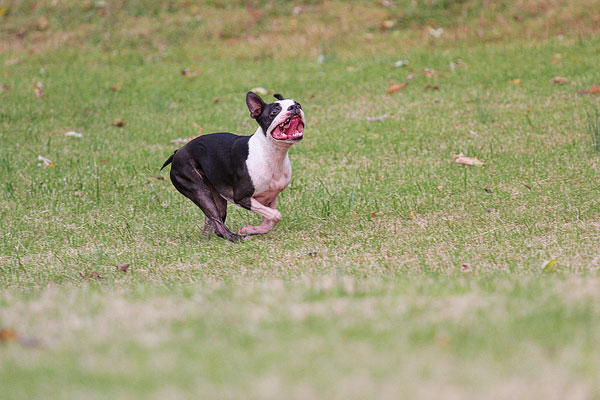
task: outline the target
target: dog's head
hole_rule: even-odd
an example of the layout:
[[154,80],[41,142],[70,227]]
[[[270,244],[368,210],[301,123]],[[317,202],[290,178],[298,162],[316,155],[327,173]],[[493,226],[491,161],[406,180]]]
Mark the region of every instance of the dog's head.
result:
[[246,98],[247,105],[250,111],[251,117],[257,121],[266,137],[278,142],[289,143],[293,143],[302,140],[305,123],[304,113],[299,103],[292,99],[284,99],[282,95],[276,94],[273,96],[278,100],[273,103],[266,104],[259,95],[252,92],[248,92]]

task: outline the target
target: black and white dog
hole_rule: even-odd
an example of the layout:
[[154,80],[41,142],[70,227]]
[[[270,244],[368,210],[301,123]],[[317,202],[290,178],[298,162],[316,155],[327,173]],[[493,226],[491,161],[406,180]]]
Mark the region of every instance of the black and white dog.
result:
[[[279,94],[274,95],[277,101],[267,105],[261,97],[251,91],[246,94],[246,102],[252,118],[256,120],[259,126],[252,136],[240,136],[229,133],[215,133],[198,137],[176,151],[167,159],[162,168],[171,163],[170,178],[176,189],[195,203],[205,214],[204,236],[208,236],[212,232],[231,241],[235,241],[246,235],[267,233],[281,220],[282,215],[276,208],[278,194],[289,184],[291,177],[291,165],[288,154],[289,148],[295,143],[302,140],[305,123],[305,116],[300,104],[291,99],[285,99]],[[243,226],[236,235],[226,227],[227,201],[260,214],[264,218],[259,226]]]

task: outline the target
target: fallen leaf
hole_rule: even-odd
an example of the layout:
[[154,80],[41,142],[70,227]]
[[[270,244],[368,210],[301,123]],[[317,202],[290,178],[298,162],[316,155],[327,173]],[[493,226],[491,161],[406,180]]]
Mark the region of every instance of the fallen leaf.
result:
[[379,116],[368,116],[364,119],[370,122],[379,121],[383,121],[388,118],[389,118],[389,115],[387,113]]
[[23,346],[28,347],[41,347],[41,344],[39,340],[33,337],[18,334],[14,328],[0,328],[0,342],[4,342],[6,343],[11,342],[15,342]]
[[37,22],[37,29],[40,31],[46,30],[47,29],[49,25],[49,21],[47,17],[45,16],[43,16],[39,18]]
[[41,162],[37,164],[39,165],[37,166],[41,166],[44,168],[51,168],[55,167],[55,165],[51,160],[40,155],[38,155],[37,159]]
[[213,104],[218,104],[220,101],[221,100],[217,97],[213,100]]
[[186,68],[181,71],[181,75],[182,75],[188,78],[192,78],[201,74],[201,72],[199,71],[192,71],[188,68]]
[[0,8],[0,16],[4,15],[8,12],[8,8],[4,7],[5,8]]
[[458,59],[454,62],[450,62],[449,67],[451,72],[453,72],[458,68],[463,66],[464,64],[462,60],[463,59]]
[[82,278],[83,279],[85,280],[93,278],[100,279],[104,279],[98,272],[94,271],[88,274],[86,274],[80,271],[79,274]]
[[121,91],[122,89],[122,88],[121,84],[117,83],[116,83],[112,85],[111,88],[112,91]]
[[556,258],[547,261],[543,263],[541,268],[542,272],[551,272],[555,271],[556,268],[555,265],[557,261],[557,259]]
[[32,87],[34,87],[34,91],[36,96],[40,99],[42,99],[44,95],[43,90],[42,91],[43,86],[42,82],[38,82]]
[[260,95],[267,95],[268,93],[267,89],[266,89],[262,87],[256,87],[250,90],[250,91]]
[[5,84],[4,83],[0,89],[1,92],[4,92],[9,93],[11,91],[11,87],[9,85]]
[[439,86],[437,85],[432,85],[434,86],[427,84],[424,88],[424,90],[430,90],[428,89],[435,90],[439,90]]
[[190,141],[190,139],[188,138],[179,138],[171,140],[170,139],[170,143],[175,144],[184,144]]
[[130,265],[129,263],[122,263],[124,264],[119,264],[116,266],[118,270],[124,273],[126,273]]
[[568,82],[568,79],[563,77],[557,76],[554,77],[554,78],[550,80],[551,83],[560,84],[564,84]]
[[392,29],[396,24],[396,21],[394,20],[385,20],[381,25],[381,29],[384,30]]
[[371,218],[376,218],[376,217],[384,215],[384,213],[380,211],[376,212],[371,212],[370,214]]
[[435,38],[440,38],[444,31],[443,28],[439,28],[435,29],[431,27],[428,27],[428,33]]
[[424,68],[423,71],[424,75],[427,77],[433,77],[435,75],[435,71],[432,69],[428,68]]
[[600,94],[600,86],[593,86],[589,89],[583,89],[578,91],[577,93],[580,94]]
[[388,94],[392,94],[398,92],[399,92],[407,86],[407,84],[408,83],[404,82],[401,84],[394,84],[387,88],[387,92]]
[[126,125],[126,123],[123,119],[119,118],[116,118],[112,123],[112,125],[118,127],[122,127]]
[[508,82],[509,84],[514,85],[519,85],[521,81],[521,79],[519,78],[515,78],[517,79],[514,79]]
[[462,153],[453,156],[455,162],[461,164],[465,165],[469,165],[480,166],[485,164],[476,158],[466,156]]
[[155,176],[156,181],[157,180],[163,181],[166,179],[162,176]]
[[377,139],[381,136],[377,133],[374,133],[373,136],[373,138]]
[[1,328],[0,331],[0,342],[12,342],[16,341],[17,337],[17,333],[15,329],[11,328]]
[[466,272],[472,272],[472,269],[470,263],[463,263],[461,266],[461,271]]
[[71,137],[82,138],[83,136],[83,134],[75,131],[69,131],[65,133],[65,136]]

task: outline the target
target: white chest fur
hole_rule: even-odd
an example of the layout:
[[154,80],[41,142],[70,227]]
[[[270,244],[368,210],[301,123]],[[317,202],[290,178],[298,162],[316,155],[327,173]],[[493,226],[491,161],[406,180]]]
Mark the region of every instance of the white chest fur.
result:
[[282,190],[289,184],[291,177],[291,165],[288,154],[289,144],[288,146],[272,143],[270,139],[260,129],[249,139],[249,151],[248,158],[246,162],[249,174],[255,189],[253,197],[264,204],[273,201]]

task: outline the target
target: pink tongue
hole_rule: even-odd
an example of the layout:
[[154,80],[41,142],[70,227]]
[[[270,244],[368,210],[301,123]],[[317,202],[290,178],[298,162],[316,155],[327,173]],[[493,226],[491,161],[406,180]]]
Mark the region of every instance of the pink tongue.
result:
[[285,128],[285,134],[289,136],[295,134],[297,130],[301,132],[303,131],[303,127],[302,126],[298,129],[297,129],[299,124],[300,124],[301,120],[297,118],[293,118]]

